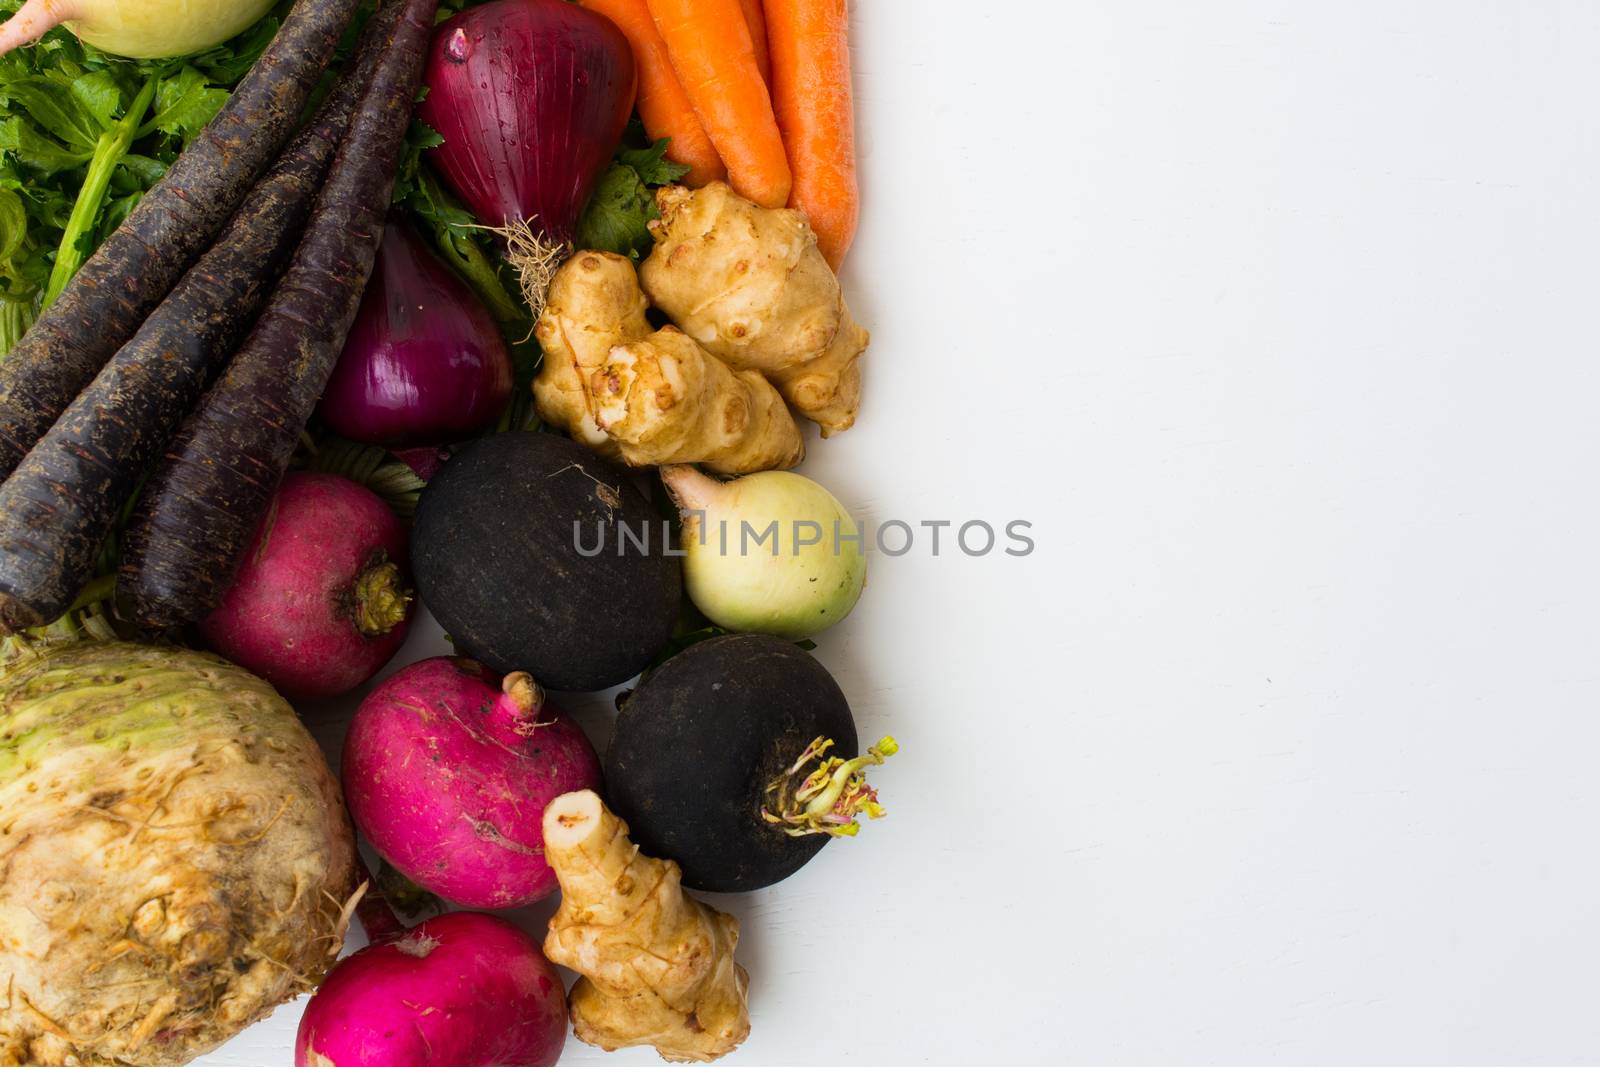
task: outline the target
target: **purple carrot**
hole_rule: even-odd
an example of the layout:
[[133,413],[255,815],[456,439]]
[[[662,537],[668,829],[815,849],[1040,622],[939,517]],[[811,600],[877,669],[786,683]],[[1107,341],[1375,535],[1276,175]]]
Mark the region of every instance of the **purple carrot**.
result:
[[98,249],[49,308],[0,363],[0,479],[8,475],[169,292],[239,208],[259,176],[278,155],[300,121],[309,96],[323,74],[360,0],[300,0],[271,44],[208,127],[192,143],[122,225]]
[[319,187],[394,31],[395,19],[386,8],[385,17],[370,20],[355,67],[343,78],[310,123],[256,187],[212,247],[0,487],[0,627],[21,628],[41,625],[62,616],[92,575],[105,542],[138,481],[192,409],[260,311],[299,240]]
[[147,629],[162,630],[197,621],[216,607],[272,498],[341,351],[373,269],[405,137],[410,122],[438,0],[390,0],[403,6],[397,30],[333,165],[294,260],[248,339],[181,431],[152,476],[129,525],[119,586],[119,609]]

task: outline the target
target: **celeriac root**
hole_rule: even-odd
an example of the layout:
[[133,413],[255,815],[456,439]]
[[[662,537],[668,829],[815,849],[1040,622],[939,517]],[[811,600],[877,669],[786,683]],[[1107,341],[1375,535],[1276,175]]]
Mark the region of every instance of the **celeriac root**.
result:
[[543,825],[546,856],[561,882],[562,900],[545,942],[546,956],[582,975],[570,994],[570,1009],[578,1039],[606,1050],[650,1044],[668,1062],[709,1062],[734,1050],[750,1033],[747,1005],[748,975],[733,959],[738,939],[738,921],[683,894],[678,864],[642,856],[628,838],[627,828],[592,791],[560,796],[546,808]]
[[333,963],[349,920],[356,854],[335,779],[293,712],[265,683],[216,658],[174,649],[86,641],[46,642],[18,653],[0,669],[0,1065],[7,1067],[176,1067],[217,1046],[283,1001],[313,988]]

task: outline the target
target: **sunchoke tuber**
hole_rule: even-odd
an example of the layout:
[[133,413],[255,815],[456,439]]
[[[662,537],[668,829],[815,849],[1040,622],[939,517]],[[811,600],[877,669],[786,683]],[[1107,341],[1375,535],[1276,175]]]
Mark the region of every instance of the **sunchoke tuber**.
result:
[[623,459],[633,467],[697,462],[721,474],[734,475],[794,467],[806,453],[800,431],[778,391],[757,371],[734,372],[687,335],[670,326],[641,341],[615,346],[603,367],[590,379],[596,422],[620,446]]
[[586,251],[573,256],[556,274],[534,333],[544,352],[544,363],[533,387],[539,417],[568,431],[575,439],[613,460],[620,455],[619,447],[595,421],[588,385],[591,376],[603,366],[611,347],[645,338],[653,331],[646,318],[647,302],[630,259],[606,252]]
[[758,370],[774,383],[794,410],[823,426],[824,436],[851,428],[859,411],[861,388],[860,360],[871,336],[851,316],[838,281],[818,248],[816,236],[802,212],[761,208],[738,195],[725,183],[715,182],[695,191],[673,186],[657,191],[661,219],[650,224],[657,244],[639,272],[648,299],[693,338],[736,370]]
[[608,1051],[649,1044],[668,1062],[709,1062],[733,1051],[750,1033],[747,1005],[748,974],[733,961],[738,938],[738,921],[682,894],[678,864],[642,856],[628,838],[627,828],[592,791],[560,796],[547,807],[542,822],[547,859],[561,881],[562,901],[544,944],[548,958],[581,974],[570,995],[570,1010],[578,1039]]

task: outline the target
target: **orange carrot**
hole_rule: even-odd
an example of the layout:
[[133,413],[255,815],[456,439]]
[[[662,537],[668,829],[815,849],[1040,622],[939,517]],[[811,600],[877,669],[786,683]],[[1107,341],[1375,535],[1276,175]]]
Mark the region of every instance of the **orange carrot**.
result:
[[770,86],[771,78],[770,54],[767,37],[766,20],[762,0],[741,0],[746,22],[751,34],[756,60],[764,81]]
[[666,46],[671,63],[704,128],[728,170],[730,183],[740,194],[764,207],[783,207],[788,201],[793,181],[769,94],[756,60],[754,46],[740,0],[647,0],[648,6]]
[[639,78],[637,110],[651,139],[671,138],[667,158],[691,168],[685,180],[691,185],[698,186],[726,178],[728,173],[671,66],[665,43],[656,27],[645,0],[579,0],[580,4],[607,17],[620,28],[632,46]]
[[772,69],[772,99],[794,179],[790,204],[808,215],[827,261],[837,270],[855,237],[860,205],[855,151],[854,120],[846,0],[764,0]]

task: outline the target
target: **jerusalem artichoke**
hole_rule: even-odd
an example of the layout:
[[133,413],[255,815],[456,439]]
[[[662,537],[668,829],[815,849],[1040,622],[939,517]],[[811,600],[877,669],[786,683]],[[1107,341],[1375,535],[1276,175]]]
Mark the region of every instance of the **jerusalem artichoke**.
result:
[[596,422],[587,382],[604,364],[611,347],[646,338],[652,329],[646,318],[647,303],[630,259],[610,253],[587,250],[573,257],[557,271],[534,333],[544,352],[544,365],[533,387],[540,418],[569,432],[575,439],[613,460],[621,453],[617,445]]
[[802,212],[761,208],[738,195],[727,184],[714,182],[698,190],[667,186],[656,194],[662,219],[650,224],[657,246],[639,270],[645,293],[686,333],[737,370],[758,370],[770,379],[796,411],[821,425],[825,436],[851,428],[859,411],[861,387],[859,360],[871,338],[851,316],[838,281],[819,250],[816,236]]
[[542,819],[546,856],[561,882],[562,901],[545,941],[546,956],[582,975],[570,994],[571,1013],[578,1039],[607,1050],[651,1044],[668,1062],[709,1062],[732,1051],[749,1035],[748,974],[733,961],[738,938],[738,921],[682,894],[678,864],[642,856],[629,840],[627,828],[592,791],[560,796],[548,806]]
[[604,431],[620,444],[623,459],[633,467],[698,462],[719,473],[733,475],[793,467],[805,457],[801,433],[778,391],[757,371],[734,372],[687,335],[670,326],[641,341],[614,347],[604,366],[590,379],[595,419]]

